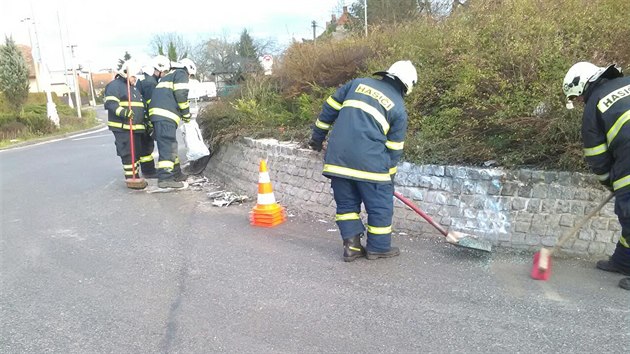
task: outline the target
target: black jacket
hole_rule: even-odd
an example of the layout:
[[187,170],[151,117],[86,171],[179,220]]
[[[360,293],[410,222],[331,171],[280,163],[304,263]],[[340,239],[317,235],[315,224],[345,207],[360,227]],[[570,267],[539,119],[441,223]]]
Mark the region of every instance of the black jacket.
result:
[[407,127],[407,115],[404,103],[401,85],[392,79],[385,77],[381,79],[369,78],[360,78],[352,80],[340,88],[324,103],[322,111],[313,128],[312,140],[322,142],[330,130],[323,173],[327,177],[333,176],[375,183],[392,183],[392,176],[396,171],[396,166],[402,154]]
[[139,81],[136,85],[138,90],[142,95],[144,100],[146,108],[148,112],[148,105],[150,104],[151,98],[153,91],[157,85],[159,78],[153,75],[146,75],[144,79]]
[[603,185],[612,186],[617,195],[630,193],[630,122],[630,81],[630,77],[619,77],[610,79],[602,79],[590,84],[584,96],[586,102],[583,116],[582,133],[585,157],[588,164]]
[[[114,80],[107,84],[104,93],[104,107],[108,112],[108,125],[110,130],[115,131],[122,131],[130,129],[128,116],[129,108],[127,84],[126,79],[117,74]],[[145,111],[142,96],[135,86],[130,86],[131,98],[131,108],[134,113],[133,126],[133,130],[145,130],[143,120],[145,116]]]
[[190,104],[188,100],[189,86],[189,75],[186,70],[177,68],[171,71],[160,79],[151,96],[151,101],[149,105],[149,117],[152,122],[168,120],[173,120],[178,126],[181,119],[190,119]]

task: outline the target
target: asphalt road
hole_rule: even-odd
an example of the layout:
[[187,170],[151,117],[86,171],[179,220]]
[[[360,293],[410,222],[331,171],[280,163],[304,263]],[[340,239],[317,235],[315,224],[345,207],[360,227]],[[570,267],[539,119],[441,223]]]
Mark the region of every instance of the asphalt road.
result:
[[205,192],[214,186],[165,194],[150,194],[126,189],[110,132],[100,131],[59,141],[0,151],[1,232],[0,243],[0,353],[81,353],[336,352],[508,353],[527,352],[630,353],[630,292],[616,287],[622,276],[598,271],[590,261],[556,260],[550,282],[530,280],[532,256],[499,251],[489,255],[446,245],[438,235],[394,235],[394,243],[402,248],[401,257],[371,261],[360,259],[350,264],[342,261],[341,244],[332,219],[320,220],[290,208],[288,222],[272,229],[249,226],[248,215],[253,203],[222,208],[212,207]]

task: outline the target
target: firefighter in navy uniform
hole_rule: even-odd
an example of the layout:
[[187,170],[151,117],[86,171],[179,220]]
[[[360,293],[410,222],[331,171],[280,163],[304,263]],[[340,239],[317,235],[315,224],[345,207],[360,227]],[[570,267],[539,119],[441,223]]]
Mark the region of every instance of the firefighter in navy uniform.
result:
[[[323,175],[330,178],[336,204],[336,221],[343,241],[344,261],[348,262],[367,255],[368,259],[386,258],[399,255],[399,249],[391,246],[393,207],[393,183],[397,164],[402,154],[407,127],[407,115],[403,97],[409,94],[417,80],[417,71],[410,61],[397,61],[386,71],[374,73],[381,78],[357,78],[345,84],[327,99],[314,126],[309,146],[316,151],[321,151],[323,142],[330,130],[324,161]],[[365,249],[360,240],[366,229],[359,216],[362,202],[368,215],[367,224],[367,241]]]
[[[621,225],[621,235],[612,256],[607,260],[600,260],[596,266],[602,270],[630,275],[630,82],[630,77],[624,77],[620,68],[613,65],[606,67],[600,67],[588,62],[578,62],[570,68],[563,81],[563,91],[568,100],[567,107],[572,109],[574,101],[584,102],[582,129],[582,136],[586,161],[601,183],[615,194],[615,212]],[[630,278],[623,278],[618,285],[630,291]]]
[[191,118],[190,105],[188,98],[189,89],[188,85],[190,77],[196,75],[196,65],[189,59],[185,58],[178,63],[173,63],[172,70],[162,77],[151,95],[151,101],[149,105],[149,116],[154,128],[159,155],[158,168],[158,188],[183,188],[187,176],[182,172],[178,155],[178,146],[176,138],[176,132],[180,121],[188,122]]
[[[125,178],[139,178],[139,163],[138,156],[141,137],[145,131],[145,126],[143,122],[145,111],[142,96],[135,86],[137,80],[136,76],[140,70],[139,66],[130,61],[126,61],[115,76],[114,80],[107,84],[104,93],[104,107],[108,112],[108,125],[109,129],[114,135],[117,154],[121,159],[123,166]],[[134,169],[132,163],[129,118],[132,118],[134,135],[135,169],[135,176],[133,173]],[[131,111],[128,107],[127,75],[129,76],[131,99]]]
[[140,144],[140,156],[139,160],[143,177],[148,178],[157,178],[157,172],[154,161],[153,154],[154,149],[153,126],[148,116],[148,111],[152,93],[154,89],[157,85],[160,78],[166,74],[170,69],[170,62],[168,58],[161,55],[152,58],[150,67],[145,73],[144,79],[139,81],[136,86],[139,92],[142,94],[145,107],[145,122],[146,130],[142,137]]

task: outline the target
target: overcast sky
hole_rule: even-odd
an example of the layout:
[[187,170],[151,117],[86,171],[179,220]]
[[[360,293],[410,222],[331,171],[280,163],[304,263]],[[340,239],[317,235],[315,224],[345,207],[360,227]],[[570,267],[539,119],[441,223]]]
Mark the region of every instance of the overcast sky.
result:
[[[65,46],[76,43],[76,61],[95,70],[114,67],[127,50],[137,60],[147,60],[150,50],[150,42],[154,35],[175,32],[182,35],[192,46],[208,38],[226,38],[236,41],[244,28],[256,39],[272,39],[284,47],[293,39],[312,38],[311,22],[315,20],[322,27],[342,5],[350,6],[353,1],[333,0],[181,0],[174,1],[149,0],[2,0],[0,15],[0,31],[14,39],[17,43],[29,45],[30,40],[36,49],[38,42],[43,60],[51,70],[63,70],[63,48],[65,48],[65,60],[70,68],[71,59],[69,50]],[[27,18],[35,19],[35,25],[31,25],[30,38]],[[317,35],[321,33],[323,29],[317,28]]]

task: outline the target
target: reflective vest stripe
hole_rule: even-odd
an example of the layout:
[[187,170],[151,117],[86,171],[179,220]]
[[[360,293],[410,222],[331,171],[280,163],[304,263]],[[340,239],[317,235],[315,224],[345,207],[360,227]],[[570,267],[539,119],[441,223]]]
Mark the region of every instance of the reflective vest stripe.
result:
[[608,173],[604,173],[606,174],[596,175],[596,176],[599,181],[607,181],[605,180],[609,179],[610,174]]
[[173,90],[173,82],[167,81],[162,81],[164,82],[159,82],[156,86],[156,88],[167,88]]
[[346,213],[344,214],[336,214],[335,220],[338,221],[357,220],[361,219],[358,213]]
[[630,175],[623,177],[613,182],[613,188],[615,191],[627,186],[630,185]]
[[384,134],[387,135],[390,127],[385,117],[378,109],[364,102],[356,100],[347,100],[343,102],[343,107],[350,107],[359,109],[369,114],[378,122],[382,129]]
[[323,130],[330,130],[331,125],[323,122],[318,119],[317,119],[315,124],[316,126],[317,127]]
[[391,181],[390,173],[377,173],[362,171],[345,167],[328,164],[325,164],[324,167],[323,172],[327,172],[337,174],[344,176],[353,177],[367,180],[378,181]]
[[340,110],[342,107],[342,105],[334,99],[333,99],[332,95],[331,97],[330,95],[326,101],[330,106],[336,110]]
[[120,99],[116,98],[118,97],[112,96],[106,96],[104,99],[104,101],[113,101],[120,102]]
[[381,227],[377,227],[368,225],[367,227],[367,231],[370,233],[379,235],[390,234],[392,231],[392,226]]
[[156,166],[160,169],[172,170],[174,167],[175,163],[171,161],[166,160],[162,160],[158,162],[158,166]]
[[[128,124],[124,124],[119,122],[113,122],[109,121],[108,124],[109,127],[119,128],[127,130],[130,130],[130,126]],[[144,124],[133,124],[133,129],[136,130],[145,130],[145,128]]]
[[141,156],[139,159],[139,161],[143,163],[145,162],[149,162],[154,161],[154,159],[152,155],[148,155],[144,156]]
[[173,84],[173,89],[176,90],[180,90],[189,89],[189,84],[187,83],[175,83],[177,84]]
[[623,126],[623,125],[629,121],[630,121],[630,111],[626,111],[623,115],[620,116],[607,133],[607,138],[608,146],[610,146],[612,142],[619,132]]
[[385,145],[386,145],[386,147],[392,150],[403,150],[404,146],[404,142],[398,142],[390,141],[388,140]]
[[157,115],[160,116],[174,120],[177,124],[178,126],[180,121],[180,117],[176,114],[165,109],[159,108],[150,108],[149,111],[149,116]]
[[589,148],[584,148],[584,155],[587,157],[595,156],[599,155],[608,151],[608,147],[606,143],[604,143],[597,146]]

